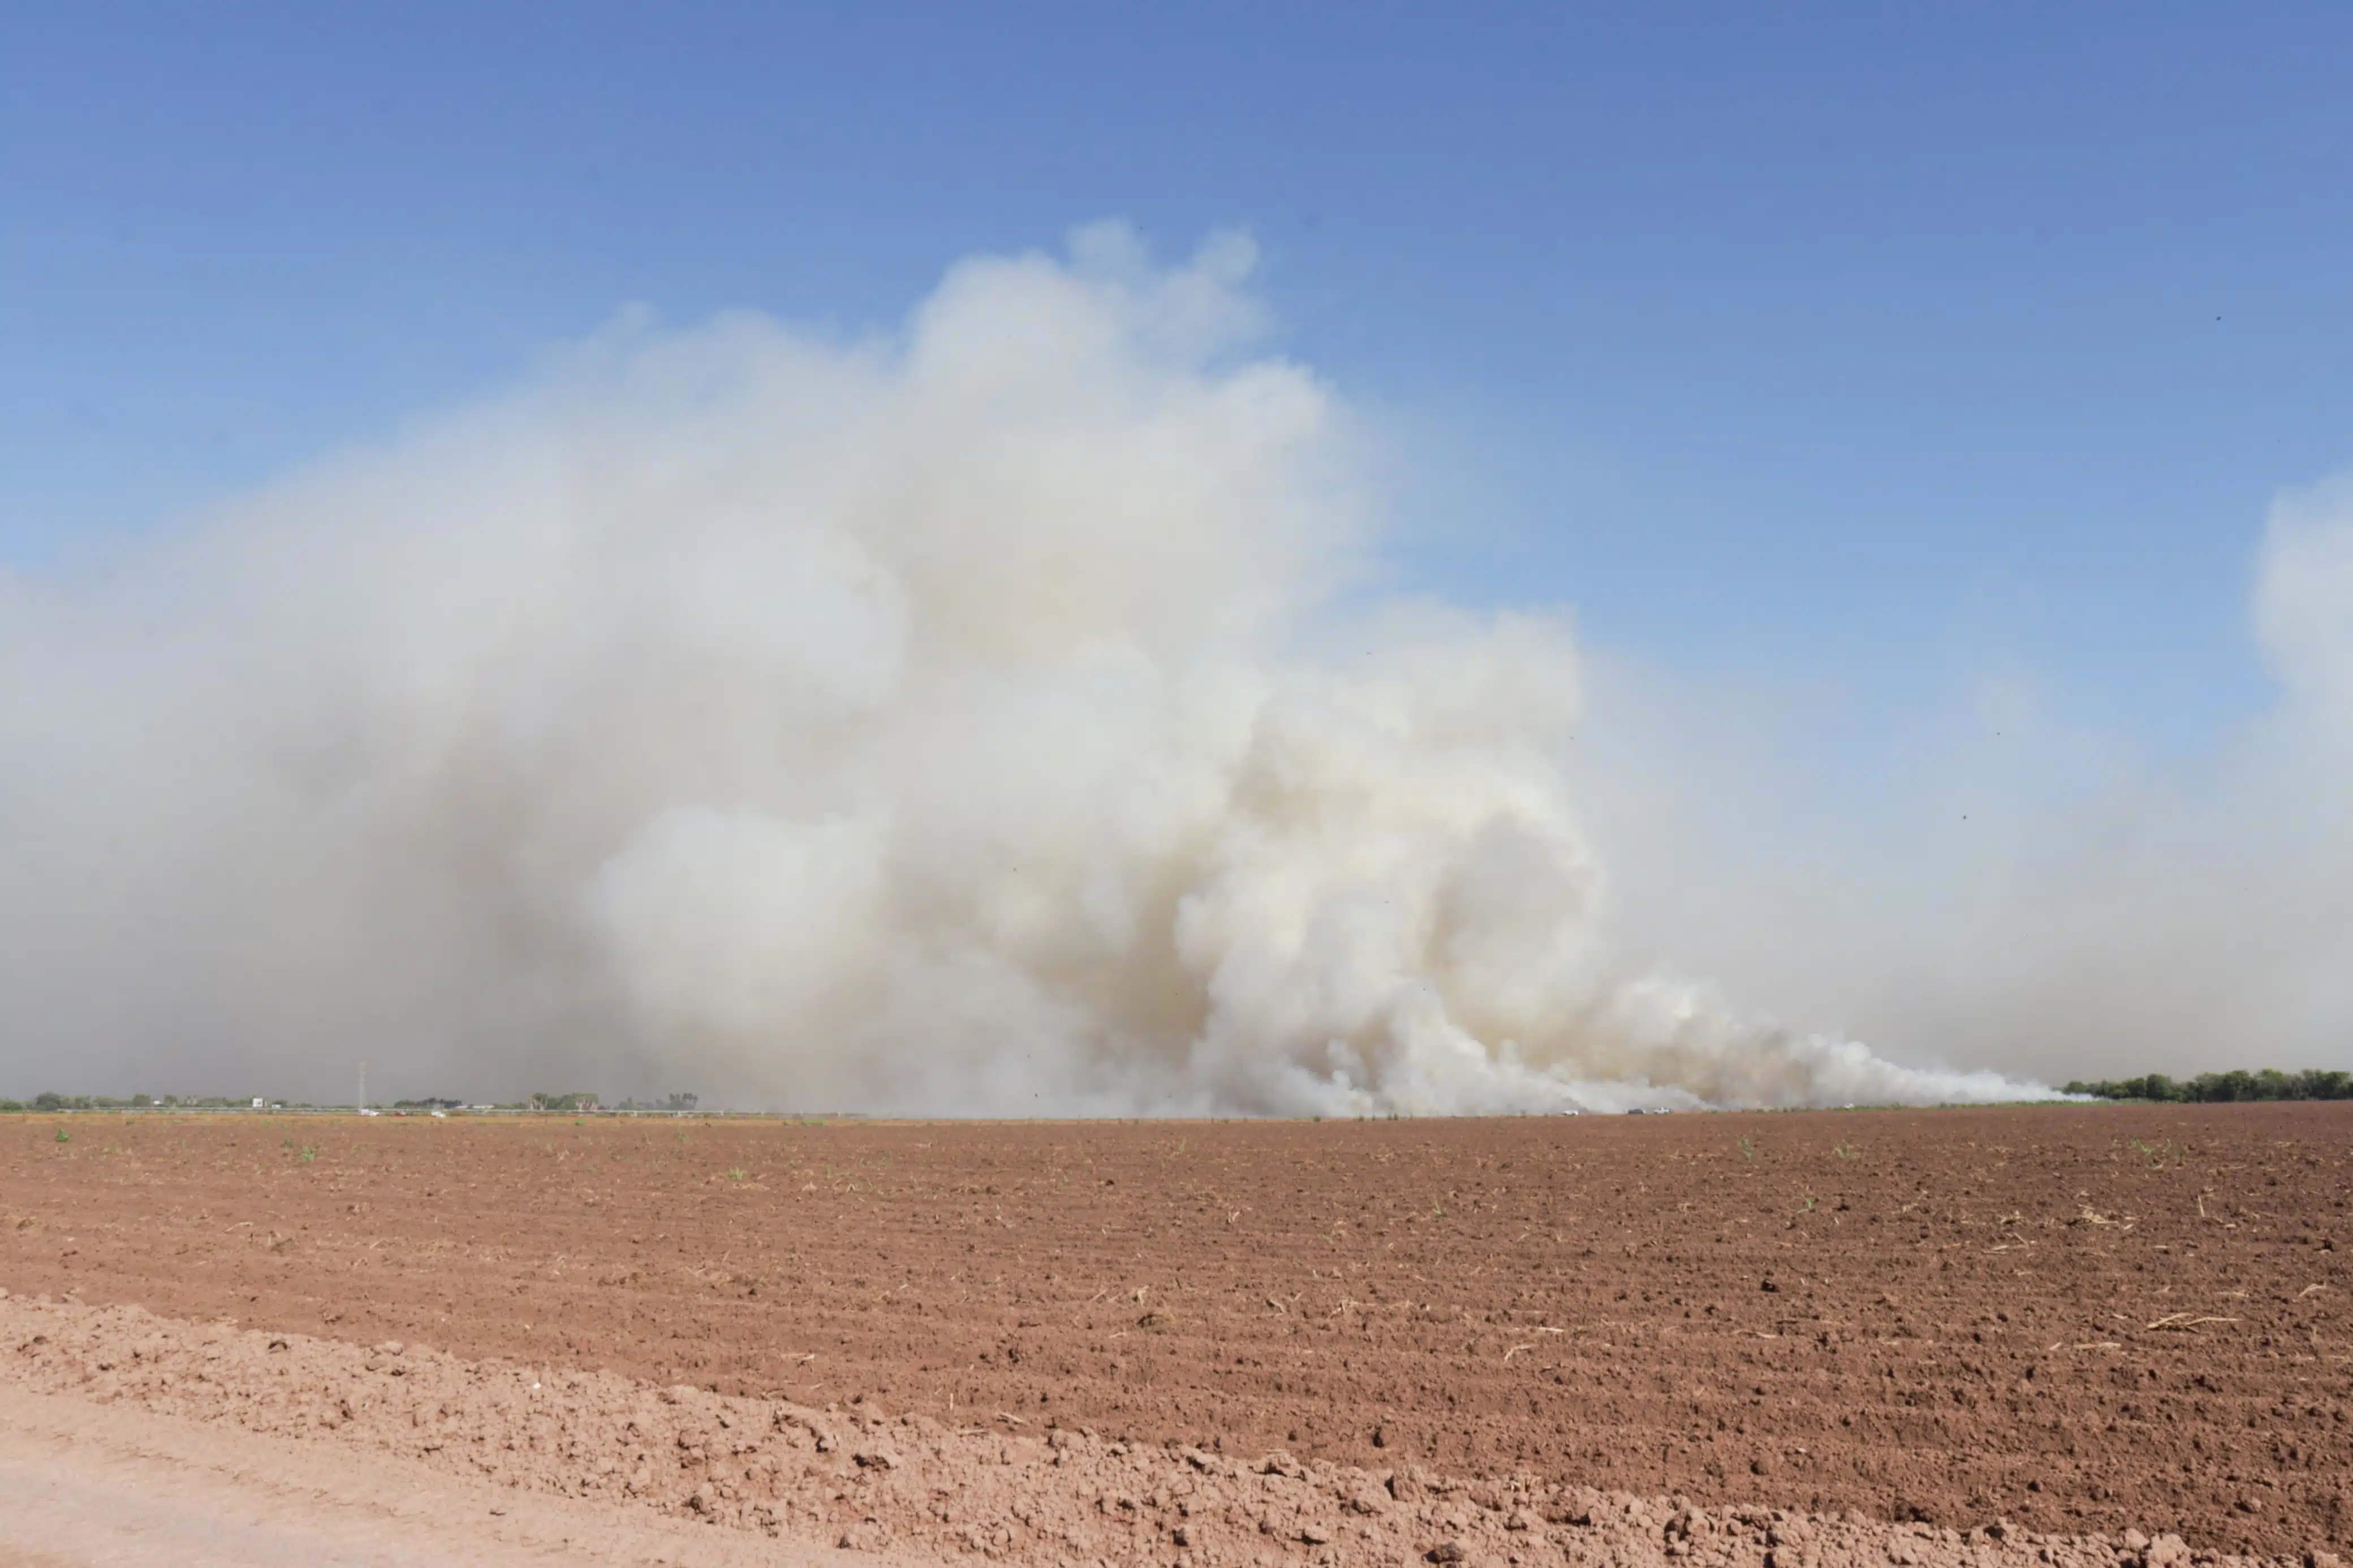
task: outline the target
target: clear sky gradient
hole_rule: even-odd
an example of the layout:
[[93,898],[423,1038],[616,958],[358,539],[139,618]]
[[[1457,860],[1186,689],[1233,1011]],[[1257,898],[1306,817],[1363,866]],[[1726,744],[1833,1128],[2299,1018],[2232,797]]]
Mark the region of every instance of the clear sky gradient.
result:
[[1123,216],[1170,256],[1225,226],[1255,235],[1283,347],[1413,435],[1402,503],[1412,573],[1472,601],[1572,603],[1596,642],[1698,672],[1760,669],[1842,691],[1867,729],[1936,701],[1989,660],[2031,668],[2070,710],[2157,752],[2201,744],[2264,696],[2242,627],[2251,549],[2270,497],[2353,463],[2353,11],[2333,6],[1410,6],[1407,5],[1176,6],[12,5],[0,13],[0,556],[40,562],[90,529],[144,527],[320,451],[523,375],[537,354],[636,302],[675,322],[744,305],[850,331],[892,323],[960,256],[1056,244],[1073,224]]

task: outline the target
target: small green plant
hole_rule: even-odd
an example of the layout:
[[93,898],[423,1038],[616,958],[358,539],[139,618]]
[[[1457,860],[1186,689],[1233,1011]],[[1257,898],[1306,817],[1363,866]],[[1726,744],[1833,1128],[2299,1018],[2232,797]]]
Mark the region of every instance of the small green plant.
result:
[[1447,1211],[1442,1204],[1433,1204],[1433,1217],[1441,1219],[1447,1217]]
[[302,1163],[314,1163],[316,1156],[316,1152],[314,1146],[305,1145],[301,1148],[299,1157]]
[[744,1168],[738,1167],[730,1169],[728,1173],[733,1180],[740,1183],[746,1179],[746,1172]]
[[70,1136],[61,1125],[55,1130],[55,1142],[60,1143],[71,1142]]
[[1815,1199],[1811,1194],[1808,1194],[1805,1198],[1798,1212],[1802,1215],[1812,1212],[1815,1207]]
[[1836,1157],[1841,1160],[1852,1160],[1858,1157],[1857,1151],[1851,1145],[1844,1142],[1835,1144],[1832,1152]]
[[1745,1161],[1754,1161],[1755,1153],[1751,1140],[1748,1136],[1743,1135],[1738,1141],[1737,1146]]

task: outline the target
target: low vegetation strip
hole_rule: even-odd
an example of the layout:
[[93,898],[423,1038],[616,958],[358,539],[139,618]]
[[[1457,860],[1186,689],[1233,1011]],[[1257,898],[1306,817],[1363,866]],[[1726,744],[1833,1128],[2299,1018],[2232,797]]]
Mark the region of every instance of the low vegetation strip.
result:
[[2121,1080],[2070,1081],[2064,1091],[2114,1100],[2133,1100],[2158,1103],[2224,1103],[2259,1101],[2353,1100],[2353,1071],[2315,1069],[2292,1073],[2268,1068],[2252,1071],[2242,1069],[2203,1074],[2179,1081],[2158,1072]]

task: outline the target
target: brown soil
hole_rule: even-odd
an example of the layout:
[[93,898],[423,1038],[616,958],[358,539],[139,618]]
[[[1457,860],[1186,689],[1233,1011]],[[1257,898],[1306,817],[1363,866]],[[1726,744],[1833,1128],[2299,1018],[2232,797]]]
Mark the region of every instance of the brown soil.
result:
[[[1172,1563],[1179,1568],[1430,1563],[1760,1568],[1927,1564],[1931,1568],[2344,1568],[2332,1554],[2273,1559],[2196,1553],[2179,1538],[2046,1536],[2000,1521],[1970,1532],[1748,1507],[1719,1510],[1514,1477],[1468,1481],[1427,1471],[1305,1464],[1282,1452],[1243,1463],[1194,1447],[1135,1445],[1063,1426],[1037,1437],[994,1424],[950,1428],[922,1415],[884,1416],[873,1405],[828,1409],[498,1363],[471,1363],[390,1342],[375,1347],[156,1318],[140,1309],[17,1300],[0,1306],[0,1547],[26,1541],[42,1563],[175,1566],[197,1542],[238,1563],[504,1563],[547,1559],[711,1565],[748,1560],[723,1544],[772,1538],[790,1542],[768,1560],[807,1562],[812,1546],[878,1553],[902,1568],[925,1551],[1029,1563]],[[517,1533],[537,1540],[538,1556],[515,1552]]]
[[1227,1467],[1284,1448],[1335,1488],[1347,1471],[1509,1480],[1533,1521],[1567,1496],[1682,1494],[1705,1510],[1777,1508],[2063,1533],[2179,1532],[2199,1548],[2284,1553],[2344,1545],[2353,1528],[2353,1318],[2347,1310],[2353,1106],[2237,1106],[1341,1123],[804,1125],[761,1122],[8,1119],[0,1129],[0,1280],[14,1288],[366,1343],[394,1337],[554,1373],[591,1372],[1025,1436],[1081,1426],[1165,1458],[1174,1442]]
[[[0,1568],[579,1568],[662,1563],[670,1568],[809,1568],[843,1561],[826,1542],[798,1549],[750,1532],[714,1531],[636,1505],[525,1490],[360,1444],[259,1435],[221,1420],[189,1420],[158,1413],[132,1396],[109,1404],[29,1389],[22,1380],[40,1368],[0,1362]],[[893,1558],[891,1568],[919,1568],[916,1558]],[[170,1327],[148,1319],[146,1338]],[[22,1343],[22,1318],[6,1342]]]

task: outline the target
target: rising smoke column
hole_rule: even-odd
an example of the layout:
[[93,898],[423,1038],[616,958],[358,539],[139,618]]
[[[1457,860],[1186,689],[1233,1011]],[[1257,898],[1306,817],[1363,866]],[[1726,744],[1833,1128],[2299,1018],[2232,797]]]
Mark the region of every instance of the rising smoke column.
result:
[[72,1060],[188,1088],[239,1078],[322,1093],[363,1054],[399,1089],[551,1081],[694,1082],[750,1101],[941,1111],[1430,1112],[2015,1097],[2026,1085],[1897,1068],[1854,1044],[1777,1031],[1610,948],[1605,888],[1556,765],[1578,709],[1577,655],[1564,620],[1377,598],[1376,509],[1348,410],[1304,368],[1260,354],[1246,242],[1215,240],[1180,268],[1155,270],[1118,228],[1080,234],[1068,258],[979,259],[957,267],[895,336],[841,344],[745,315],[676,334],[627,323],[565,355],[531,389],[348,455],[59,574],[0,578],[1,1032],[11,1072]]

